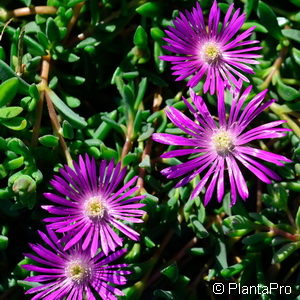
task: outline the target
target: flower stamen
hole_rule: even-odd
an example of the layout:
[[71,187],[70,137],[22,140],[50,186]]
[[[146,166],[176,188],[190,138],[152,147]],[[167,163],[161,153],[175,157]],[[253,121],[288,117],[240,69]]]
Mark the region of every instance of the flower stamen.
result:
[[90,277],[91,273],[91,269],[87,266],[85,265],[81,262],[77,260],[73,261],[71,261],[66,268],[66,273],[67,277],[71,279],[74,282],[79,284],[80,283],[81,283]]
[[213,135],[212,138],[212,142],[213,146],[218,154],[223,156],[228,154],[233,148],[234,146],[232,137],[227,131],[221,130]]
[[213,63],[214,63],[218,60],[221,55],[221,51],[219,45],[214,42],[206,42],[201,49],[201,54],[203,58],[204,61],[210,64]]
[[97,196],[94,196],[87,200],[85,204],[85,214],[91,219],[95,219],[95,218],[99,219],[104,217],[105,211],[106,210],[102,200],[101,201],[101,197]]

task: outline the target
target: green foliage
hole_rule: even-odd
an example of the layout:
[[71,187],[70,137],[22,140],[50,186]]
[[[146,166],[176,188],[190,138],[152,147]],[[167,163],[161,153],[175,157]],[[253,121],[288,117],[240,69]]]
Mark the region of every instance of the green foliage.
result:
[[138,7],[136,10],[140,15],[152,18],[157,16],[161,11],[161,3],[157,2],[147,2]]
[[59,141],[58,137],[51,135],[47,135],[43,136],[39,138],[39,142],[43,145],[47,147],[53,147],[58,146],[58,139]]
[[10,102],[15,96],[18,90],[18,82],[19,82],[17,78],[12,78],[3,82],[0,86],[0,105],[1,107],[4,106]]
[[268,5],[262,1],[260,1],[259,0],[257,13],[259,17],[261,23],[267,28],[270,35],[277,39],[281,39],[282,35],[281,30],[276,19],[276,15]]
[[[23,299],[24,290],[40,285],[23,280],[31,274],[20,266],[32,262],[24,258],[23,253],[29,252],[28,242],[36,242],[36,231],[44,226],[43,220],[47,214],[40,208],[48,201],[42,195],[51,189],[49,182],[64,164],[72,165],[72,160],[86,153],[98,160],[105,159],[119,161],[128,169],[125,182],[139,175],[139,192],[146,195],[144,223],[134,226],[141,236],[139,241],[126,241],[125,246],[128,251],[120,263],[129,263],[132,273],[123,289],[125,299],[202,299],[219,298],[212,294],[212,284],[216,282],[238,282],[245,285],[267,284],[271,282],[293,286],[293,294],[282,299],[295,299],[299,293],[300,223],[299,190],[300,127],[299,122],[300,104],[300,17],[298,0],[280,1],[254,0],[232,1],[220,0],[219,6],[224,13],[232,2],[247,14],[243,30],[256,26],[252,39],[261,41],[261,57],[253,75],[249,76],[255,94],[268,87],[270,97],[278,100],[261,116],[254,120],[253,127],[282,118],[293,131],[283,138],[257,141],[255,147],[289,157],[294,161],[284,167],[269,165],[282,177],[281,181],[267,185],[259,182],[248,173],[244,174],[251,194],[245,203],[240,199],[231,208],[229,192],[225,195],[223,203],[218,203],[215,196],[207,206],[203,205],[203,194],[190,200],[190,194],[200,180],[199,176],[184,187],[174,188],[176,181],[164,178],[159,172],[162,168],[184,162],[184,157],[161,159],[160,154],[176,148],[157,144],[150,138],[154,132],[183,133],[170,123],[164,111],[166,106],[172,106],[182,111],[186,108],[181,96],[187,97],[186,82],[174,82],[169,65],[159,57],[168,53],[164,48],[164,32],[178,13],[194,6],[195,1],[189,0],[156,1],[76,0],[50,0],[46,1],[28,0],[6,0],[1,2],[0,19],[0,207],[0,298]],[[52,11],[29,15],[13,15],[12,10],[23,7],[50,6]],[[204,97],[211,111],[216,115],[215,98],[202,94],[202,83],[194,89]],[[200,0],[206,19],[213,0]],[[276,299],[276,294],[256,296],[262,299]],[[244,299],[257,299],[252,295]]]

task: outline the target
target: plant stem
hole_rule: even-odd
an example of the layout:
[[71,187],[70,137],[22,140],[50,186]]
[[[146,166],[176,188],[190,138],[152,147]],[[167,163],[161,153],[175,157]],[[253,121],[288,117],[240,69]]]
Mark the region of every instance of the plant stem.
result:
[[[90,36],[93,30],[93,28],[90,28],[85,31],[77,35],[74,39],[69,42],[68,46],[70,46],[79,42],[85,39],[89,36]],[[122,11],[120,10],[113,12],[106,18],[100,22],[105,24],[108,23],[113,20],[117,18],[121,15]],[[132,0],[128,5],[129,8],[132,8],[137,7],[147,2],[145,1],[147,0]],[[98,4],[101,5],[101,4],[102,3]]]
[[49,88],[46,88],[45,91],[46,102],[47,104],[49,115],[52,125],[54,132],[59,138],[60,143],[66,159],[67,163],[71,168],[73,164],[72,158],[69,151],[66,143],[61,133],[61,127],[51,99],[48,93]]
[[294,242],[299,241],[300,236],[297,234],[292,234],[275,227],[271,227],[273,228],[269,228],[269,231],[274,234],[279,235]]
[[[194,246],[198,241],[199,240],[195,237],[193,237],[183,248],[168,261],[165,265],[168,265],[174,262],[177,262],[182,259],[182,258],[186,253],[186,251]],[[160,277],[161,273],[160,274],[161,266],[158,271],[148,280],[147,285],[149,286],[154,282]]]
[[288,273],[284,278],[282,282],[284,283],[287,282],[287,281],[295,271],[299,268],[300,264],[300,261],[299,261],[293,266],[292,266]]
[[123,165],[123,161],[126,155],[131,151],[135,137],[134,139],[134,120],[136,112],[133,111],[133,110],[127,102],[126,109],[125,117],[127,120],[126,124],[127,126],[125,136],[125,142],[122,150],[121,157],[121,162]]
[[41,73],[41,81],[39,86],[40,92],[40,97],[37,105],[35,123],[34,123],[32,136],[31,143],[32,146],[36,146],[37,144],[38,139],[39,135],[41,121],[43,108],[44,100],[44,96],[45,92],[44,91],[48,84],[49,73],[50,69],[50,62],[51,58],[50,55],[46,55],[48,56],[43,56],[42,60]]
[[201,270],[198,275],[193,281],[190,285],[191,288],[194,289],[196,288],[198,284],[202,279],[204,274],[209,268],[213,262],[213,259],[210,259],[204,266]]
[[[157,111],[158,111],[163,99],[160,93],[155,93],[154,96],[152,109],[153,113]],[[141,192],[144,187],[144,177],[146,172],[145,168],[139,168],[139,177],[137,183],[138,188],[139,186],[139,191]],[[142,156],[141,161],[148,155],[150,156],[153,140],[150,138],[149,138],[146,143]],[[156,123],[158,122],[154,122],[154,127],[156,127]]]
[[140,281],[135,284],[138,288],[139,292],[139,297],[136,298],[139,299],[141,295],[147,286],[149,282],[148,279],[154,267],[158,261],[165,248],[171,239],[174,233],[171,229],[166,235],[163,240],[160,246],[152,257],[152,259],[151,257],[152,263],[148,271],[145,275]]
[[[268,88],[271,82],[274,75],[279,72],[279,70],[288,52],[288,47],[283,47],[281,51],[280,52],[279,56],[275,61],[272,67],[270,72],[262,85],[261,83],[260,89],[264,89]],[[281,106],[275,103],[273,103],[270,107],[271,110],[280,118],[286,120],[289,127],[293,130],[296,135],[300,138],[300,129],[298,125],[286,114],[282,112],[280,108]]]
[[131,150],[133,145],[132,136],[132,124],[128,124],[127,129],[127,131],[124,145],[122,151],[121,156],[121,160],[122,164],[125,157],[130,151]]
[[[144,188],[144,179],[146,172],[145,168],[140,167],[139,170],[139,175],[136,186],[139,188],[139,192],[141,193],[141,192]],[[141,162],[148,154],[150,157],[150,154],[153,142],[151,138],[150,137],[147,141],[143,152],[142,155]]]
[[264,82],[261,84],[260,89],[264,90],[265,89],[269,87],[269,86],[272,81],[273,76],[278,72],[288,52],[288,47],[283,47],[279,54],[279,56],[275,61],[272,67],[270,72]]
[[81,9],[85,3],[85,1],[83,1],[79,3],[73,8],[73,15],[67,26],[67,33],[64,39],[64,41],[65,43],[68,39],[71,32],[77,21],[80,14]]
[[270,107],[271,110],[280,118],[286,120],[288,125],[299,138],[300,138],[300,129],[298,125],[285,113],[281,112],[281,106],[275,103],[273,103]]
[[46,15],[56,14],[57,10],[57,8],[52,6],[30,6],[32,7],[28,7],[18,8],[13,10],[9,12],[8,11],[8,16],[11,17],[20,17],[38,14],[48,14]]
[[295,229],[296,227],[295,221],[292,215],[290,210],[289,209],[288,207],[286,211],[287,215],[287,216],[291,224]]
[[3,28],[0,35],[0,41],[1,41],[6,28],[7,28],[7,27],[13,20],[13,18],[10,18],[5,24],[3,27]]

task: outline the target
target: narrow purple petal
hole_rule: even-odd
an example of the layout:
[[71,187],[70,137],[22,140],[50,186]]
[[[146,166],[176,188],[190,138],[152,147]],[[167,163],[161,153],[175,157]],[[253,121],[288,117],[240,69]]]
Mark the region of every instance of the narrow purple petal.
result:
[[288,162],[292,162],[292,161],[281,155],[276,154],[266,151],[254,148],[248,147],[240,147],[242,146],[238,147],[238,151],[245,154],[250,155],[257,158],[273,163],[280,166],[284,166],[284,164],[280,161]]
[[215,170],[217,162],[216,160],[213,165],[212,165],[208,171],[197,185],[191,195],[191,199],[193,199],[198,196],[201,191],[208,180],[214,170]]
[[183,137],[177,136],[171,134],[163,133],[155,133],[153,134],[152,135],[152,139],[157,142],[159,142],[165,144],[172,145],[191,146],[198,146],[198,142],[199,143],[196,139],[191,139]]

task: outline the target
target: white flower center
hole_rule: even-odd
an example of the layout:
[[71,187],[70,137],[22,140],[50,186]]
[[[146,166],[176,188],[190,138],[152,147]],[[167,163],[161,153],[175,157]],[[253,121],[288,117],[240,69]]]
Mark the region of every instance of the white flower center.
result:
[[76,261],[72,261],[67,265],[66,269],[66,273],[67,277],[71,279],[73,282],[77,283],[81,283],[85,280],[90,277],[91,273],[91,269],[80,261],[78,260],[74,260]]
[[228,154],[234,147],[233,139],[232,136],[226,131],[222,130],[212,135],[212,142],[213,146],[218,154],[223,156]]
[[201,54],[204,61],[208,63],[213,63],[217,61],[221,55],[221,50],[218,44],[214,42],[208,42],[204,44],[201,49]]
[[94,219],[96,218],[99,219],[103,217],[106,209],[100,196],[94,196],[87,200],[85,204],[85,213],[89,218]]

